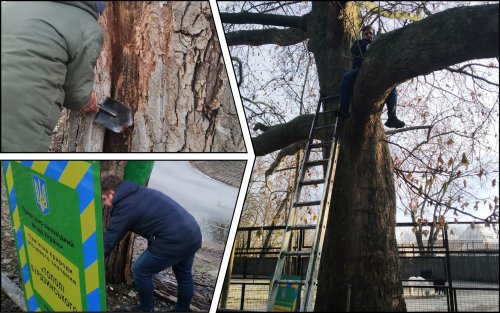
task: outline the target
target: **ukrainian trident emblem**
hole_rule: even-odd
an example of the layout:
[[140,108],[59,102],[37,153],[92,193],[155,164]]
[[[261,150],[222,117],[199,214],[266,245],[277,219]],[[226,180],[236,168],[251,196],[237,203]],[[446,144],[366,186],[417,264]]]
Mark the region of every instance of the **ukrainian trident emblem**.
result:
[[45,180],[33,174],[32,177],[33,177],[34,191],[35,195],[36,203],[39,209],[40,209],[43,215],[48,214],[49,210],[48,196],[47,191],[47,185]]

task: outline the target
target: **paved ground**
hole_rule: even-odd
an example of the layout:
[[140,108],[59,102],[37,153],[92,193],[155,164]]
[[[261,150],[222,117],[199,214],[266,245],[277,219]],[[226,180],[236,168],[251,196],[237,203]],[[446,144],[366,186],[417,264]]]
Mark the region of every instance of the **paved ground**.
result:
[[241,180],[243,176],[245,168],[246,161],[220,160],[212,160],[208,161],[202,160],[204,161],[190,161],[190,163],[200,171],[206,175],[237,188],[241,185]]

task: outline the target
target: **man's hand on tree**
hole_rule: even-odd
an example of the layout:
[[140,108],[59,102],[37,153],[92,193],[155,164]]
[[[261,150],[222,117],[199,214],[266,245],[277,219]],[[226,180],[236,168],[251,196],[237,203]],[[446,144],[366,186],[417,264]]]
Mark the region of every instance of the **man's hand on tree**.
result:
[[91,95],[89,103],[83,108],[81,110],[82,113],[88,114],[97,113],[99,110],[99,106],[98,106],[95,92],[93,91]]

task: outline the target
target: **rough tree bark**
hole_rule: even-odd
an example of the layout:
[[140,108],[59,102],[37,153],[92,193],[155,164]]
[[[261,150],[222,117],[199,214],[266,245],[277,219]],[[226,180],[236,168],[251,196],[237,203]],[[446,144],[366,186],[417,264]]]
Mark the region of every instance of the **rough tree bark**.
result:
[[[392,163],[384,129],[380,120],[384,99],[393,87],[413,77],[429,73],[466,60],[498,56],[499,15],[498,4],[451,9],[381,36],[370,47],[355,85],[354,96],[351,106],[352,118],[346,120],[342,129],[339,156],[321,264],[315,311],[345,311],[349,300],[351,311],[399,311],[405,309],[399,277],[399,266],[395,235],[396,202]],[[295,18],[296,36],[292,36],[293,27],[280,32],[290,38],[290,45],[306,31],[309,42],[309,48],[314,54],[317,65],[320,87],[324,95],[335,95],[343,72],[348,66],[349,47],[357,30],[349,25],[359,25],[359,9],[344,2],[313,3],[311,13],[301,18]],[[311,117],[298,117],[289,124],[276,125],[253,140],[256,155],[263,155],[285,147],[294,142],[306,139],[308,132],[295,130],[310,128]],[[246,41],[237,39],[238,33],[231,34],[232,42],[250,44],[252,38],[260,37],[258,31],[240,31]],[[283,44],[281,39],[260,38],[254,42]],[[220,14],[224,22],[230,14]],[[258,24],[264,24],[265,19],[259,19]],[[281,26],[291,26],[289,20]],[[351,297],[346,299],[350,287]],[[266,32],[259,33],[266,37]],[[353,21],[347,24],[346,19]]]
[[95,91],[100,102],[108,95],[128,105],[133,110],[134,124],[122,133],[116,134],[93,123],[95,116],[82,115],[78,112],[65,112],[60,121],[63,137],[60,143],[64,152],[244,152],[245,148],[237,114],[234,104],[210,7],[208,1],[144,2],[125,1],[115,2],[110,1],[100,19],[104,32],[105,42],[97,65]]

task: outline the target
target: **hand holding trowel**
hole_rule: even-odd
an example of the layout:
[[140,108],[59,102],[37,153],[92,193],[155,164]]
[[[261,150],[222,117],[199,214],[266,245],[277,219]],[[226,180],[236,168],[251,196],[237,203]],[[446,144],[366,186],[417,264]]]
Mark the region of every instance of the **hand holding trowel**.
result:
[[133,124],[133,117],[130,108],[123,104],[109,97],[107,97],[104,102],[103,102],[98,105],[100,110],[94,122],[103,126],[117,133],[123,132],[122,131]]

